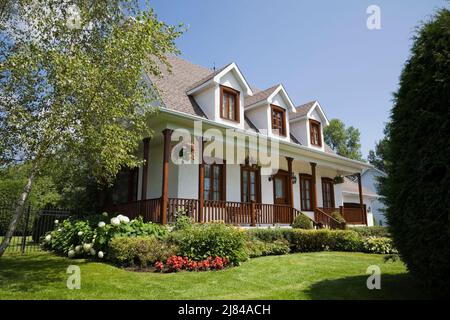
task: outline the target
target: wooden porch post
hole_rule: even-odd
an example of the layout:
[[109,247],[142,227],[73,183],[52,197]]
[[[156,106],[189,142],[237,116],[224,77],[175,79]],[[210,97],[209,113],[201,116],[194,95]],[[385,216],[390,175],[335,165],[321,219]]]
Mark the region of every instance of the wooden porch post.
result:
[[198,218],[199,222],[203,222],[203,218],[204,198],[204,178],[205,172],[203,155],[204,147],[204,142],[203,137],[200,137],[199,146],[200,147],[199,154],[200,157],[199,162],[199,170],[198,191],[198,200],[199,198]]
[[143,139],[143,159],[144,161],[142,173],[141,200],[145,200],[147,197],[148,170],[149,156],[149,144],[150,138],[147,138]]
[[161,222],[163,225],[167,223],[167,218],[168,196],[168,183],[169,165],[171,137],[173,130],[169,129],[163,130],[164,142],[163,164],[162,187],[162,200],[160,216],[161,216]]
[[251,226],[255,227],[256,225],[256,214],[255,201],[253,200],[251,200]]
[[293,158],[289,157],[286,157],[288,168],[289,180],[288,186],[288,190],[290,205],[292,208],[294,205],[293,186],[292,184],[293,182],[293,170],[292,168]]
[[316,217],[317,201],[317,197],[316,192],[317,194],[316,185],[316,163],[310,162],[311,170],[311,191],[312,203],[312,207],[314,214],[316,222],[317,221]]
[[356,173],[356,174],[358,181],[359,202],[360,203],[361,213],[363,216],[363,220],[366,225],[367,225],[367,217],[366,213],[364,209],[363,199],[362,188],[361,173]]

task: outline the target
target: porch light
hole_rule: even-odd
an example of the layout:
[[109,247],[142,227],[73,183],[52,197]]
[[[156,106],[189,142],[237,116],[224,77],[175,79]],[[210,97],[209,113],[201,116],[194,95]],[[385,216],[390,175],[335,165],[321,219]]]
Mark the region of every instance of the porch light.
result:
[[296,184],[297,182],[297,178],[293,173],[291,177],[292,184]]

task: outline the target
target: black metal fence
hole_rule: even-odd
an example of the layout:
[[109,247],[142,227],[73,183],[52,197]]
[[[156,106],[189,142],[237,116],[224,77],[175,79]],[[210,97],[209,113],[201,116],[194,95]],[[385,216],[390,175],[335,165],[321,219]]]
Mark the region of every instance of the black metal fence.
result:
[[[55,228],[55,220],[61,222],[68,218],[71,215],[80,213],[70,209],[56,208],[34,209],[30,206],[26,206],[23,214],[17,225],[14,233],[6,252],[13,252],[26,253],[39,250],[40,246],[40,242],[45,234]],[[6,207],[0,207],[0,242],[3,241],[14,213],[15,208],[10,206]]]

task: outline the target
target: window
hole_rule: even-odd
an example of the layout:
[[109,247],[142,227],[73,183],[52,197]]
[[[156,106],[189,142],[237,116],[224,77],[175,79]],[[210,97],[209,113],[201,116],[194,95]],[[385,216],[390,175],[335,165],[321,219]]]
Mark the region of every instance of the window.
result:
[[310,119],[310,139],[311,145],[320,146],[318,147],[322,146],[321,131],[320,122],[316,121],[317,120]]
[[258,167],[254,166],[241,166],[241,202],[249,202],[254,201],[260,203],[260,172]]
[[334,198],[334,187],[333,180],[329,178],[322,178],[322,189],[323,203],[323,207],[328,208],[333,208],[335,207]]
[[304,174],[300,174],[300,186],[301,206],[301,210],[307,211],[311,211],[313,210],[312,205],[312,176],[310,175]]
[[278,106],[272,105],[271,104],[272,124],[272,128],[273,130],[277,130],[280,135],[286,136],[286,111],[282,108]]
[[239,93],[240,92],[228,87],[222,86],[220,88],[221,95],[220,93],[220,107],[221,117],[228,120],[239,122],[239,116],[240,112],[239,107]]
[[205,164],[204,169],[205,167],[204,184],[204,200],[225,200],[224,185],[224,164],[213,164],[209,165]]

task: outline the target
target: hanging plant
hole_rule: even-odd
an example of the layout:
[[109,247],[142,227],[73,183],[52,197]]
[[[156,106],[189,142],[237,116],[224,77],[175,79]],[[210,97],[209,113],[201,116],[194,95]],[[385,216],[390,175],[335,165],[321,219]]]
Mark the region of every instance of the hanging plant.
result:
[[333,182],[335,184],[340,184],[344,182],[344,177],[342,175],[338,175],[334,177]]

